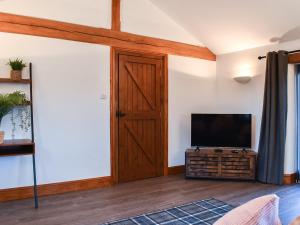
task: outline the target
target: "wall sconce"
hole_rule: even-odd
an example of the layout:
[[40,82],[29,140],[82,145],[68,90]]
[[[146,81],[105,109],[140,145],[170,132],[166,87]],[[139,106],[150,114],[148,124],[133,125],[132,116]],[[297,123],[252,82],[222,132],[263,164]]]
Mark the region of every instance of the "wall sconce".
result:
[[251,81],[252,77],[253,76],[239,76],[232,78],[237,82],[243,84],[245,84]]
[[234,72],[235,76],[233,78],[235,81],[241,84],[245,84],[249,82],[250,82],[253,77],[254,71],[253,71],[254,69],[252,65],[248,63],[246,63],[240,64],[239,62],[238,66]]

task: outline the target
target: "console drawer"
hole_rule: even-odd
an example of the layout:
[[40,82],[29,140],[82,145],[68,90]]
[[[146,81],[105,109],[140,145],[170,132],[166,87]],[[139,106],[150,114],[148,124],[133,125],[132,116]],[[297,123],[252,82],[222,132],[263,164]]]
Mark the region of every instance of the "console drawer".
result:
[[255,179],[255,173],[256,153],[252,151],[233,153],[232,150],[224,150],[221,152],[216,152],[213,150],[206,150],[202,151],[186,150],[186,178],[211,178],[230,179],[253,180]]

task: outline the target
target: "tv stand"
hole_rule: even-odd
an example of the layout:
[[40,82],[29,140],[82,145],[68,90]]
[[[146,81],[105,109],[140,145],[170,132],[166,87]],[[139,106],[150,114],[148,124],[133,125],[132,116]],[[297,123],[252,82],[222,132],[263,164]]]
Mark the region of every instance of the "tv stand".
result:
[[220,151],[216,151],[214,148],[208,149],[209,148],[202,149],[196,152],[195,149],[187,149],[185,154],[186,168],[186,178],[203,178],[224,179],[247,180],[255,180],[256,157],[257,153],[253,151],[249,150],[243,150],[243,151],[232,148],[224,149],[216,149]]
[[216,148],[215,147],[214,152],[218,153],[222,153],[223,151],[224,150],[220,148]]

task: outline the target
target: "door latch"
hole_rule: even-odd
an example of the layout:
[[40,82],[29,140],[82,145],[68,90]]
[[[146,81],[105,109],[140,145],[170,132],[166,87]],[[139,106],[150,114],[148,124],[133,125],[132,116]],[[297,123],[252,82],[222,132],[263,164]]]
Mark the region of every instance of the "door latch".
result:
[[121,111],[117,110],[116,112],[116,116],[120,118],[121,117],[123,117],[127,114]]

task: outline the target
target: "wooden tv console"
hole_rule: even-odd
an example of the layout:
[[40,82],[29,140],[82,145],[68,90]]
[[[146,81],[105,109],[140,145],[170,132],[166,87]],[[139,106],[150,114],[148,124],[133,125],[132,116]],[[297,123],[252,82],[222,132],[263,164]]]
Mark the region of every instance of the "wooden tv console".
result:
[[187,149],[185,154],[186,170],[186,178],[209,178],[222,179],[255,180],[255,176],[256,160],[257,155],[256,152],[249,150],[245,151],[232,149],[214,150],[216,149]]

